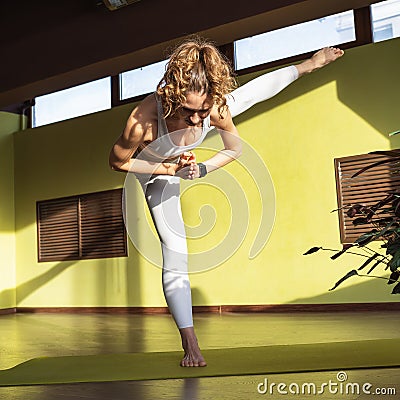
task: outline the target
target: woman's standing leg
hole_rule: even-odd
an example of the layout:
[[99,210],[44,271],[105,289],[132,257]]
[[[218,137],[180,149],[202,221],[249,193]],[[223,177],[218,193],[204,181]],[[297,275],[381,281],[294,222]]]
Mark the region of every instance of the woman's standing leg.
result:
[[142,183],[147,203],[160,239],[162,249],[163,263],[162,279],[164,294],[170,311],[179,329],[185,354],[184,358],[181,363],[182,366],[202,366],[206,365],[199,349],[193,327],[191,293],[188,271],[188,259],[186,235],[181,209],[180,198],[180,178],[166,175],[154,177],[144,184]]

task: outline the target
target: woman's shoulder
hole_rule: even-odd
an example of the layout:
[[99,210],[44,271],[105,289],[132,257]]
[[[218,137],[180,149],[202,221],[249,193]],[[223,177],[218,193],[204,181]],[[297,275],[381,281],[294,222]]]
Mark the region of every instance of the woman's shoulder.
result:
[[157,120],[157,103],[156,98],[154,92],[144,98],[131,112],[131,117],[138,121],[153,120]]
[[153,112],[157,110],[157,102],[156,93],[152,93],[147,96],[139,103],[138,108],[139,108],[144,111]]
[[213,126],[217,128],[222,128],[226,126],[227,122],[232,120],[232,117],[229,110],[229,107],[225,105],[221,110],[218,105],[214,104],[214,105],[210,114],[210,122],[211,126]]

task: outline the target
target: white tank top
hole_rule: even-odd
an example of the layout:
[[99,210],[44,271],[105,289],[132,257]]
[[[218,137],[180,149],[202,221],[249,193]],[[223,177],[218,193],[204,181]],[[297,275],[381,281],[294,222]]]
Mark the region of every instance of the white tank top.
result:
[[170,162],[177,162],[181,154],[197,147],[202,143],[208,133],[212,128],[210,124],[210,114],[203,121],[202,127],[198,128],[201,132],[199,138],[192,144],[183,146],[175,144],[171,138],[171,134],[168,130],[166,122],[163,113],[163,109],[161,100],[157,94],[155,94],[157,105],[158,122],[157,133],[157,139],[148,143],[146,143],[137,150],[141,153],[134,156],[151,161],[160,162],[168,160]]

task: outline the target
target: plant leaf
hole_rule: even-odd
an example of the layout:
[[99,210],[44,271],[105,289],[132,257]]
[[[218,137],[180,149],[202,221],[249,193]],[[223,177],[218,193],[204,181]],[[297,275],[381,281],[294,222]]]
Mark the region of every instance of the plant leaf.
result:
[[306,252],[302,255],[307,255],[312,254],[320,250],[321,249],[323,248],[321,247],[313,247],[311,248]]
[[374,223],[379,225],[380,226],[387,226],[387,224],[392,222],[395,223],[393,217],[381,217],[383,218],[376,219],[375,218]]
[[387,283],[387,284],[391,285],[389,284],[394,284],[400,277],[400,271],[398,270],[392,272]]
[[[395,199],[397,197],[392,193],[390,193],[383,199],[377,202],[377,203],[370,207],[371,211],[374,212],[386,205]],[[400,161],[400,156],[399,159]]]
[[380,232],[376,234],[375,239],[377,239],[377,238],[385,235],[386,234],[391,234],[394,232],[390,231],[389,231],[391,227],[395,224],[395,221],[390,221]]
[[356,226],[359,225],[368,224],[370,221],[370,219],[365,217],[357,217],[359,218],[354,219],[352,223],[354,223],[352,224]]
[[373,240],[375,236],[378,231],[375,229],[374,229],[369,232],[362,235],[358,238],[354,242],[360,246],[363,246],[367,244]]
[[394,255],[399,249],[400,251],[400,241],[396,240],[397,241],[392,242],[388,244],[387,243],[387,247],[386,254],[389,255]]
[[364,206],[358,203],[356,203],[349,208],[346,213],[348,217],[352,218],[356,215],[361,213],[361,209],[366,206]]
[[351,270],[353,271],[348,272],[345,276],[340,279],[336,283],[329,291],[331,291],[335,289],[343,282],[349,278],[355,275],[358,275],[358,272],[355,270]]
[[393,289],[391,293],[392,294],[400,294],[400,283],[398,283]]
[[392,205],[394,209],[394,213],[396,217],[400,217],[400,199],[398,198],[397,198],[393,201]]
[[391,271],[393,272],[397,270],[400,266],[400,250],[398,250],[393,256],[391,260],[389,261],[388,266],[389,266]]

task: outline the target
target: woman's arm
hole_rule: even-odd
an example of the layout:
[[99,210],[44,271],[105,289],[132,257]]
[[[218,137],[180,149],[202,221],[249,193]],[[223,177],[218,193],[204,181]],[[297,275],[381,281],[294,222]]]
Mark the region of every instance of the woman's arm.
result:
[[211,172],[226,165],[231,162],[235,160],[241,156],[242,148],[241,140],[238,133],[237,129],[232,120],[231,116],[228,112],[224,119],[216,126],[220,135],[224,145],[224,149],[221,150],[212,157],[202,163],[206,166],[207,172]]
[[132,156],[138,147],[138,143],[128,139],[122,134],[114,145],[110,153],[109,162],[111,168],[116,171],[140,173],[150,175],[154,174],[171,175],[175,175],[178,164],[163,162],[164,163],[148,161],[143,159],[132,158]]
[[131,158],[138,148],[144,141],[148,132],[151,132],[151,125],[154,124],[153,112],[154,103],[149,96],[137,107],[133,111],[129,117],[123,132],[112,147],[109,157],[109,165],[114,170],[124,172],[131,172],[147,174],[152,174],[175,175],[178,165],[171,163],[163,163],[147,161],[142,159]]
[[[218,152],[208,160],[202,162],[205,166],[208,173],[224,166],[240,157],[242,149],[241,141],[237,129],[232,120],[232,118],[228,109],[223,113],[223,118],[221,118],[216,108],[211,114],[211,123],[219,132],[225,148]],[[200,173],[198,164],[194,162],[187,166],[180,169],[176,173],[176,175],[183,179],[192,179],[200,177]]]

